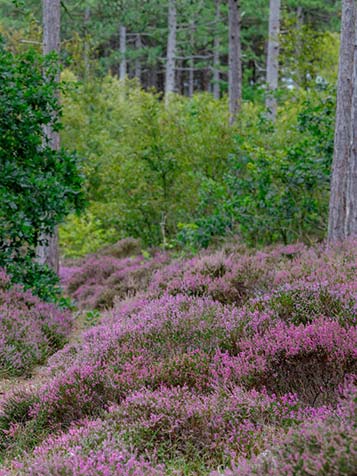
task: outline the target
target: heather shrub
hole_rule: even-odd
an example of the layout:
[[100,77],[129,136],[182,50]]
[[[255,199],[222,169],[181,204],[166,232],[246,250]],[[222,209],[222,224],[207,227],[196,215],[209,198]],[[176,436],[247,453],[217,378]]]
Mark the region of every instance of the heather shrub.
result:
[[52,365],[49,370],[53,375],[50,383],[42,388],[39,395],[40,401],[33,410],[33,417],[40,415],[47,420],[49,426],[60,424],[65,427],[72,421],[98,414],[111,402],[119,402],[134,390],[142,387],[157,388],[164,384],[168,386],[187,386],[206,393],[212,387],[211,368],[211,361],[215,351],[220,342],[226,342],[225,347],[229,346],[231,337],[229,330],[235,317],[234,309],[226,307],[207,298],[200,299],[184,296],[165,296],[158,300],[148,301],[142,309],[133,306],[131,314],[126,306],[120,305],[118,311],[114,309],[103,323],[90,329],[83,334],[82,343],[69,346],[51,360]]
[[69,311],[61,310],[52,304],[43,302],[29,291],[25,291],[21,286],[9,287],[9,278],[2,272],[0,291],[0,375],[18,375],[29,374],[35,365],[43,363],[48,356],[64,345],[71,330],[72,324],[72,318]]
[[[305,324],[313,322],[317,318],[323,316],[330,317],[339,320],[340,324],[356,323],[356,317],[354,307],[357,304],[355,298],[350,295],[347,299],[339,295],[337,289],[332,286],[307,283],[303,283],[293,286],[287,286],[280,290],[273,293],[272,294],[269,304],[274,314],[275,318],[296,324]],[[264,301],[263,308],[267,308],[267,303]]]
[[[301,253],[297,254],[294,259],[290,260],[289,266],[284,266],[276,270],[274,278],[274,287],[284,284],[296,284],[301,281],[307,283],[316,284],[345,285],[356,280],[356,271],[357,249],[356,240],[349,240],[327,248],[325,244],[304,249]],[[275,253],[279,250],[273,249],[271,253]]]
[[[275,248],[245,255],[235,254],[232,244],[227,251],[169,263],[166,255],[158,255],[149,261],[139,256],[134,258],[90,257],[79,264],[76,273],[66,272],[67,279],[82,290],[97,286],[104,289],[139,273],[147,265],[150,269],[150,284],[130,297],[118,295],[112,308],[103,313],[100,321],[82,333],[81,339],[67,345],[49,359],[46,382],[29,395],[17,396],[18,415],[6,398],[2,410],[3,428],[2,453],[27,450],[38,444],[40,453],[47,443],[40,443],[47,436],[62,431],[72,432],[72,425],[80,422],[87,428],[87,419],[101,418],[98,430],[88,431],[88,438],[78,438],[69,453],[56,450],[57,440],[53,439],[54,453],[45,450],[43,458],[33,460],[46,471],[71,474],[70,463],[80,461],[86,468],[90,461],[99,472],[96,457],[102,457],[107,475],[116,474],[101,451],[103,441],[115,454],[129,448],[134,462],[146,460],[156,468],[156,463],[166,464],[162,474],[206,475],[212,470],[239,462],[241,468],[250,461],[259,467],[258,456],[284,446],[285,436],[298,434],[310,420],[331,429],[332,440],[336,435],[331,418],[345,407],[337,401],[341,385],[350,375],[357,374],[356,279],[356,248],[351,243],[327,250],[319,247],[313,250],[298,245]],[[244,285],[244,295],[238,293],[233,276]],[[341,451],[347,454],[346,445],[341,443]],[[282,463],[277,474],[284,474]]]
[[112,307],[114,303],[115,299],[124,299],[135,296],[138,292],[145,291],[148,285],[153,272],[168,261],[168,257],[165,253],[160,253],[155,255],[152,259],[147,259],[142,256],[130,257],[120,259],[112,256],[101,256],[95,255],[88,258],[72,272],[66,268],[64,275],[67,292],[70,294],[80,308],[94,308],[103,309]]
[[[312,283],[308,281],[300,281],[293,284],[286,284],[260,297],[251,300],[246,307],[248,311],[246,315],[249,320],[249,313],[254,314],[253,320],[255,325],[260,325],[260,330],[264,325],[264,321],[269,314],[269,319],[274,321],[281,320],[285,322],[297,325],[302,324],[306,325],[323,316],[336,320],[342,325],[347,327],[356,324],[356,309],[357,304],[356,295],[356,290],[357,282],[352,282],[340,284],[321,283]],[[268,319],[265,325],[271,325]],[[261,322],[258,321],[260,316]]]
[[280,246],[255,252],[250,252],[238,245],[232,243],[223,250],[212,254],[203,254],[188,260],[176,260],[167,266],[160,269],[153,275],[149,288],[149,294],[156,297],[165,293],[174,294],[184,294],[192,296],[209,296],[223,303],[242,305],[251,297],[256,297],[284,286],[298,286],[302,289],[307,285],[312,291],[320,286],[325,288],[329,285],[333,286],[339,298],[350,286],[350,296],[356,288],[356,246],[351,242],[342,247],[338,247],[327,250],[322,247],[309,249],[301,245]]
[[2,411],[0,415],[0,424],[1,432],[0,434],[2,439],[6,436],[10,428],[16,425],[24,422],[29,419],[29,413],[32,406],[37,400],[36,396],[32,392],[28,391],[22,391],[13,393],[7,396],[6,401],[2,405]]
[[287,395],[279,398],[254,391],[248,392],[237,386],[231,389],[220,388],[208,395],[202,395],[184,387],[168,388],[162,387],[154,392],[145,390],[132,394],[117,408],[112,409],[105,418],[111,432],[121,432],[126,443],[134,447],[142,454],[149,450],[158,456],[162,461],[183,459],[189,462],[198,458],[208,467],[214,467],[229,461],[232,456],[253,454],[259,448],[263,431],[267,427],[288,427],[301,421],[308,415],[313,414],[312,410],[303,408],[294,395]]
[[[83,420],[79,426],[70,428],[66,434],[46,439],[34,452],[34,458],[25,464],[17,463],[19,474],[36,474],[31,472],[38,469],[50,471],[38,474],[62,474],[72,463],[77,472],[63,474],[83,474],[76,465],[80,463],[85,468],[89,470],[101,468],[107,475],[115,474],[119,467],[110,465],[111,461],[117,463],[119,451],[124,452],[122,459],[125,463],[126,448],[135,448],[136,456],[132,455],[134,469],[140,462],[143,468],[153,469],[143,460],[152,455],[152,459],[159,463],[184,462],[191,467],[196,464],[207,473],[209,468],[216,467],[242,455],[246,456],[258,451],[263,440],[264,430],[268,428],[273,434],[276,427],[289,428],[316,414],[311,408],[304,409],[294,395],[287,395],[280,398],[253,391],[247,392],[238,387],[229,390],[223,388],[205,396],[183,387],[169,388],[161,387],[155,391],[141,390],[127,397],[121,405],[111,407],[107,413],[103,414],[101,420],[91,421]],[[160,469],[161,474],[171,474],[156,464],[156,470]],[[329,414],[328,409],[321,409],[320,414]],[[112,459],[108,459],[110,450],[113,454]],[[99,460],[103,466],[96,466]],[[89,467],[90,462],[94,468]]]
[[301,399],[311,405],[320,404],[334,400],[339,387],[349,374],[357,373],[357,327],[352,327],[347,329],[334,320],[320,318],[305,326],[301,324],[297,326],[289,325],[282,321],[273,324],[263,333],[257,333],[239,342],[239,353],[235,356],[218,352],[215,358],[213,369],[218,380],[228,382],[233,380],[248,386],[257,388],[264,387],[270,391],[281,395],[290,392],[298,394]]
[[59,475],[74,476],[107,476],[111,475],[130,476],[164,476],[165,473],[162,466],[155,466],[143,458],[128,450],[115,433],[105,433],[105,428],[101,421],[91,421],[80,427],[73,427],[65,434],[49,438],[39,447],[35,450],[33,458],[29,460],[24,460],[13,462],[16,469],[16,474],[31,476],[55,476]]
[[31,450],[48,435],[51,429],[46,426],[44,421],[41,418],[31,419],[31,408],[38,402],[38,398],[36,394],[33,390],[27,389],[28,390],[16,391],[8,395],[1,408],[0,419],[0,463],[3,455],[8,458],[15,456],[21,452]]
[[357,459],[357,405],[356,389],[353,389],[344,402],[340,404],[336,412],[323,416],[319,415],[304,422],[299,427],[292,427],[287,433],[280,436],[262,452],[250,460],[241,460],[235,465],[235,469],[231,469],[224,472],[224,476],[248,476],[252,475],[263,476],[306,476],[310,475],[323,476],[352,476],[356,475]]
[[172,295],[181,294],[197,297],[208,296],[224,304],[240,304],[253,294],[261,292],[268,288],[271,277],[269,276],[271,272],[266,265],[265,256],[233,255],[226,255],[221,252],[210,256],[203,256],[183,262],[177,262],[156,272],[149,288],[149,293],[156,296],[166,292]]
[[208,394],[221,385],[238,385],[248,388],[266,389],[272,394],[296,393],[306,403],[315,406],[334,401],[339,386],[347,375],[357,371],[356,328],[343,326],[336,320],[325,318],[317,318],[311,323],[295,325],[276,318],[270,308],[270,313],[256,312],[244,307],[240,309],[222,304],[209,298],[198,298],[182,295],[165,295],[158,300],[142,299],[120,303],[104,317],[102,323],[86,331],[82,337],[82,342],[69,346],[52,359],[49,371],[53,376],[48,384],[40,390],[38,404],[33,407],[31,418],[42,418],[48,427],[59,426],[65,428],[72,422],[85,417],[99,415],[113,402],[119,403],[132,392],[144,387],[155,390],[163,385],[170,387],[186,387],[202,394]]

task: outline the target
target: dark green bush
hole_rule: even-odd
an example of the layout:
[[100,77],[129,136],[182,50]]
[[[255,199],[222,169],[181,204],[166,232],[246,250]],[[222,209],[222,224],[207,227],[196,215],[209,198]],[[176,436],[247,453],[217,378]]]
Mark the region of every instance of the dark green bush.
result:
[[0,237],[0,266],[8,270],[14,280],[22,283],[31,288],[40,296],[48,298],[56,294],[56,280],[49,271],[33,264],[37,246],[42,242],[44,234],[51,234],[58,223],[70,212],[79,209],[83,205],[82,178],[79,167],[78,157],[62,149],[58,151],[52,150],[49,139],[45,133],[45,127],[50,127],[57,132],[61,126],[60,120],[61,112],[57,93],[58,85],[56,81],[58,70],[56,57],[52,55],[44,58],[34,51],[29,51],[16,55],[8,51],[1,44],[0,49]]

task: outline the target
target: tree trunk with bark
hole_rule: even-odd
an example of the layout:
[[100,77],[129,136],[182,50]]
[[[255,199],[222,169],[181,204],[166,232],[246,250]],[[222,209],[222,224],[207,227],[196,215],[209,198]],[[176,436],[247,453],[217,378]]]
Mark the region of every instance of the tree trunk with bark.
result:
[[[60,0],[42,0],[43,18],[43,54],[46,55],[54,51],[59,54],[60,50],[60,12],[61,4]],[[57,273],[59,269],[58,231],[56,227],[52,235],[41,235],[41,241],[44,243],[37,247],[37,260],[40,264],[47,265]],[[45,127],[44,128],[44,133],[48,140],[51,147],[55,150],[59,150],[60,146],[60,138],[58,132],[53,131],[50,125]],[[57,79],[59,82],[59,74]]]
[[267,66],[267,75],[266,79],[268,88],[266,102],[266,106],[268,110],[268,117],[273,121],[275,120],[277,111],[277,101],[275,95],[275,93],[278,87],[279,65],[279,43],[280,21],[281,0],[270,0],[269,31]]
[[355,12],[355,25],[354,50],[353,81],[352,106],[351,115],[350,143],[349,160],[347,171],[347,185],[346,208],[346,212],[345,233],[347,237],[357,237],[357,12]]
[[350,150],[352,122],[351,124],[352,108],[352,95],[353,89],[352,85],[354,49],[356,9],[355,0],[343,0],[342,9],[341,32],[341,38],[338,81],[337,90],[337,103],[334,148],[334,154],[332,167],[330,200],[329,209],[328,238],[329,242],[335,242],[343,240],[346,236],[346,213],[347,191],[347,180]]
[[229,71],[228,75],[229,79],[229,99],[230,119],[230,123],[233,124],[241,108],[242,94],[242,75],[241,52],[240,25],[240,9],[239,0],[229,0]]
[[219,84],[220,78],[220,42],[219,31],[220,15],[220,0],[215,0],[215,31],[214,35],[213,56],[213,94],[215,99],[220,99],[220,82]]
[[126,36],[126,28],[124,25],[120,25],[119,30],[119,39],[120,57],[121,55],[119,70],[119,79],[124,81],[127,75],[127,64],[126,55],[127,51]]
[[188,75],[188,97],[192,97],[194,93],[194,86],[195,74],[194,67],[195,67],[193,55],[194,55],[194,38],[195,26],[194,22],[191,22],[190,29],[190,45],[191,57],[188,62],[189,66]]
[[135,46],[138,56],[136,57],[135,64],[135,77],[140,81],[141,81],[142,71],[140,54],[142,47],[142,43],[141,36],[139,33],[136,35],[135,42]]
[[167,51],[166,67],[165,86],[165,98],[166,104],[171,93],[175,92],[175,66],[176,44],[177,23],[176,0],[169,0],[168,17],[168,28]]

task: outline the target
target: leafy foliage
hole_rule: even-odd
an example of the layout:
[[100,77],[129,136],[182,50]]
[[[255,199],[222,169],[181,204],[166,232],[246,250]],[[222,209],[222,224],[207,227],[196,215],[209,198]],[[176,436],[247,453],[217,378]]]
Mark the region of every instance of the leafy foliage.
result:
[[231,234],[237,231],[250,245],[259,245],[277,242],[289,243],[299,240],[309,241],[324,238],[327,219],[330,171],[333,151],[334,118],[335,100],[330,88],[318,86],[306,94],[302,94],[300,105],[296,106],[287,102],[275,128],[260,115],[257,120],[249,121],[249,111],[244,111],[235,154],[230,157],[228,170],[222,181],[212,180],[206,181],[200,192],[200,201],[196,213],[197,219],[191,224],[183,226],[178,238],[187,246],[195,248],[209,245],[215,236]]
[[[28,286],[33,286],[41,295],[45,295],[45,278],[40,284],[37,280],[40,268],[32,263],[37,245],[41,244],[41,236],[52,232],[54,228],[69,212],[80,208],[83,204],[82,180],[79,170],[78,158],[62,150],[58,152],[51,148],[48,137],[44,135],[44,128],[50,126],[57,132],[60,128],[60,117],[61,111],[56,93],[58,68],[54,57],[43,58],[31,50],[19,55],[15,55],[1,47],[0,52],[0,190],[0,266],[8,268],[15,280],[19,280]],[[44,271],[48,277],[50,271]]]
[[141,238],[145,245],[156,245],[174,238],[179,223],[189,221],[197,203],[198,190],[204,176],[220,178],[226,169],[228,155],[233,149],[233,135],[229,128],[226,101],[216,101],[209,95],[200,95],[190,100],[177,96],[170,103],[170,107],[166,108],[157,95],[141,90],[134,81],[123,85],[116,78],[108,77],[103,80],[83,85],[76,84],[76,78],[69,72],[65,72],[64,79],[73,86],[64,99],[64,129],[62,135],[65,146],[75,143],[79,153],[88,158],[84,166],[88,184],[90,204],[88,215],[80,221],[73,216],[65,226],[61,235],[66,256],[84,254],[90,245],[83,237],[90,231],[98,248],[106,240],[114,242],[121,238],[130,236]]

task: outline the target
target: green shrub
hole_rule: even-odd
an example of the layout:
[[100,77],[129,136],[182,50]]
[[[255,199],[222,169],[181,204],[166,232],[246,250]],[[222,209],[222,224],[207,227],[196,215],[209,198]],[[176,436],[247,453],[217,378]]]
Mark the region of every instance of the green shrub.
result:
[[44,132],[44,128],[49,126],[57,132],[60,128],[60,120],[61,110],[56,93],[57,87],[56,78],[58,71],[57,62],[54,56],[43,57],[31,50],[21,54],[15,55],[8,51],[1,44],[0,49],[0,220],[0,267],[7,268],[15,280],[31,287],[42,296],[48,298],[55,294],[55,280],[47,270],[40,271],[40,267],[33,264],[37,246],[43,241],[42,237],[53,232],[55,226],[70,212],[80,208],[83,204],[82,179],[79,168],[78,157],[63,150],[56,151],[51,148],[49,139]]

